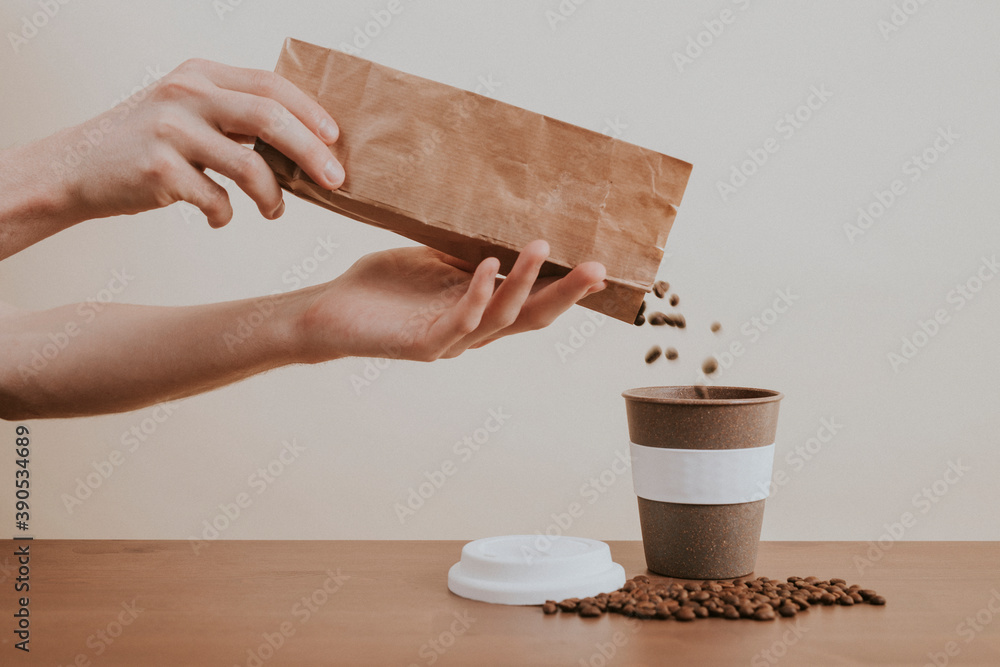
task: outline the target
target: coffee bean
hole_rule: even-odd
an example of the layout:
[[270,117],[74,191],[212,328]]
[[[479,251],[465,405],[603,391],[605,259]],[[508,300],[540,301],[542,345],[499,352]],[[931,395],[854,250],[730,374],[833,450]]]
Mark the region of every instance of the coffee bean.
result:
[[763,606],[755,611],[753,615],[754,620],[763,621],[769,621],[775,619],[775,615],[774,611],[771,607],[767,606]]
[[657,311],[650,314],[647,318],[647,320],[651,326],[661,326],[667,323],[667,315],[661,312]]
[[666,602],[662,602],[657,604],[655,608],[656,616],[663,619],[670,618],[672,613],[672,609]]
[[678,352],[674,347],[670,347],[665,350],[664,356],[668,360],[676,360],[678,357]]
[[698,384],[693,387],[698,397],[703,399],[707,399],[709,395],[708,394],[707,388],[703,385]]
[[657,281],[653,284],[652,290],[655,296],[662,299],[666,294],[669,289],[669,283],[661,280]]
[[709,357],[703,362],[702,366],[702,370],[706,375],[710,375],[714,373],[718,368],[718,363],[714,357]]
[[680,300],[678,295],[673,293],[670,297],[669,301],[670,305],[675,307],[680,304],[679,303]]
[[584,617],[597,617],[608,611],[642,619],[653,619],[691,621],[701,618],[720,617],[732,620],[740,619],[773,620],[778,617],[788,618],[809,610],[811,604],[851,606],[865,602],[874,605],[885,605],[885,599],[870,589],[863,589],[857,585],[848,586],[844,580],[828,580],[792,578],[784,582],[763,577],[754,579],[740,578],[729,582],[721,581],[652,582],[643,574],[629,580],[619,590],[583,598],[571,598],[559,602],[548,600],[542,607],[544,614],[554,614],[560,609],[567,613],[577,612]]
[[662,351],[659,346],[655,345],[649,349],[645,356],[645,360],[647,364],[650,364],[657,360],[661,355]]
[[647,303],[644,301],[642,301],[639,310],[638,315],[644,315],[645,312],[647,307]]
[[693,621],[696,617],[695,611],[689,607],[682,607],[673,614],[674,618],[679,621]]
[[710,328],[713,333],[718,333],[721,329],[721,325],[720,323],[716,321],[711,324]]
[[640,314],[638,315],[637,315],[634,321],[634,326],[639,326],[644,325],[646,321],[645,317],[641,314]]
[[678,314],[674,316],[675,327],[682,329],[686,328],[686,320],[683,315]]

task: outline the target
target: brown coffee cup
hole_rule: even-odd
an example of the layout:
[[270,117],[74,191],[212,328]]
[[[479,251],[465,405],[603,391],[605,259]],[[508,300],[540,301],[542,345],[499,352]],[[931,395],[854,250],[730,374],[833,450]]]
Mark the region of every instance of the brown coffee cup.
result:
[[637,493],[643,544],[648,569],[656,573],[686,579],[727,579],[748,575],[754,570],[766,497],[769,493],[779,402],[784,396],[773,390],[733,387],[698,387],[706,397],[702,398],[693,386],[638,387],[624,392],[631,444],[633,479]]

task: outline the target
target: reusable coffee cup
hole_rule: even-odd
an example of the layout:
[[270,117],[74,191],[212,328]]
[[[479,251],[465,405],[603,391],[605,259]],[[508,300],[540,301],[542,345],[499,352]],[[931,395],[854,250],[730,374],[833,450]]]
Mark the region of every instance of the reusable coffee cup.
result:
[[635,388],[624,392],[629,428],[633,479],[638,504],[645,557],[648,569],[658,574],[687,579],[728,579],[748,575],[754,571],[765,503],[770,487],[780,392],[763,389],[732,387],[698,387],[707,396],[703,399],[692,385]]

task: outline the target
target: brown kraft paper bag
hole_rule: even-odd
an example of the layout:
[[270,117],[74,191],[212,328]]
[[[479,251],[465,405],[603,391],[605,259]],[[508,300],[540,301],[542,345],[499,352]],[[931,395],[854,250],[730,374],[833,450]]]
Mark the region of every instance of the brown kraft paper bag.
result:
[[319,102],[336,120],[342,132],[331,150],[346,168],[346,181],[340,189],[330,192],[310,179],[297,165],[261,140],[255,148],[266,160],[284,189],[347,217],[386,229],[474,264],[492,255],[500,259],[502,276],[510,270],[520,249],[535,238],[546,239],[552,249],[540,275],[564,276],[572,267],[592,259],[606,266],[608,288],[584,298],[580,304],[631,324],[656,276],[668,235],[692,168],[689,163],[486,97],[386,67],[355,56],[288,38],[274,70]]

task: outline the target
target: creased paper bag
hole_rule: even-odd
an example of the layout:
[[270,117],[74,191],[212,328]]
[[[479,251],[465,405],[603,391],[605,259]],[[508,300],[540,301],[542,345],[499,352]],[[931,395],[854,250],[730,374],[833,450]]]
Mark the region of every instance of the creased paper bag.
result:
[[259,140],[255,148],[267,161],[282,187],[303,198],[351,218],[386,229],[474,264],[491,255],[500,259],[502,275],[511,268],[519,250],[533,239],[544,238],[552,249],[541,275],[565,275],[572,267],[592,259],[606,266],[608,288],[583,299],[580,304],[631,324],[655,278],[666,240],[692,168],[689,163],[483,96],[386,67],[361,58],[287,38],[275,70],[318,101],[338,122],[341,136],[331,150],[346,168],[346,181],[338,191],[325,190],[270,145]]

